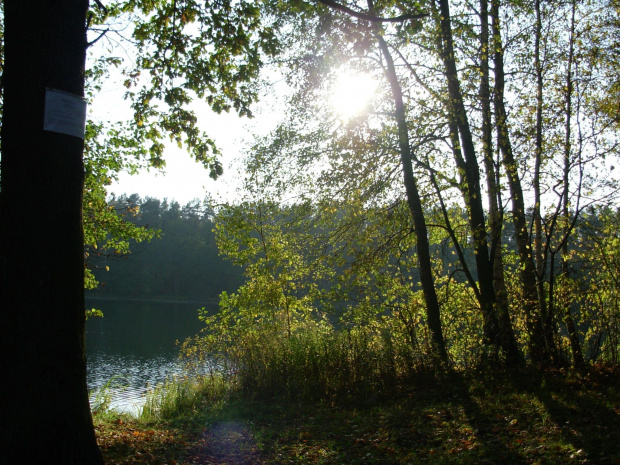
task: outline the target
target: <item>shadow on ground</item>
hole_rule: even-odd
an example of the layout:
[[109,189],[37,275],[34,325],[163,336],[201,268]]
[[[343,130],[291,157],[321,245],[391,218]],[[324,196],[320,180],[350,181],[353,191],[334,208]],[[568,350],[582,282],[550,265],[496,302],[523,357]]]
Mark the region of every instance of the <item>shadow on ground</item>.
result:
[[211,415],[201,413],[200,424],[210,424],[208,428],[195,429],[197,419],[191,420],[191,432],[178,425],[170,429],[113,422],[97,428],[107,464],[131,465],[154,464],[189,465],[328,464],[340,465],[461,464],[589,464],[620,465],[620,377],[600,371],[568,379],[560,373],[516,373],[500,376],[470,378],[454,375],[438,380],[417,380],[414,384],[395,388],[391,393],[375,394],[366,398],[324,400],[319,402],[297,402],[279,399],[237,400]]

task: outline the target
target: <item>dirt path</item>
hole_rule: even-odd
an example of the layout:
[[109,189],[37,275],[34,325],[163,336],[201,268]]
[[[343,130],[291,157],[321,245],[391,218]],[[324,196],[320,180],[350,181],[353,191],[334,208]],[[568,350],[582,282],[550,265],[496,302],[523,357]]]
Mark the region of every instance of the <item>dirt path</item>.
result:
[[186,461],[188,464],[203,465],[255,465],[263,463],[260,458],[260,452],[248,428],[242,424],[236,421],[228,421],[218,423],[205,432],[197,447],[192,451]]

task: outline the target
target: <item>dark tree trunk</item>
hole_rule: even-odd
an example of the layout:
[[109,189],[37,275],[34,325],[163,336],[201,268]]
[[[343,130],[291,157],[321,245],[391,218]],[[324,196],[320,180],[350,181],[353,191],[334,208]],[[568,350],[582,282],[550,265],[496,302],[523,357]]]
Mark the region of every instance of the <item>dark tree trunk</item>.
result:
[[496,125],[498,133],[498,144],[503,156],[503,165],[506,173],[511,194],[512,208],[512,215],[515,228],[515,234],[520,263],[520,274],[522,286],[522,300],[529,332],[529,354],[539,363],[545,350],[544,338],[542,334],[542,324],[539,315],[536,275],[525,214],[524,201],[521,184],[516,162],[513,155],[508,131],[504,101],[504,79],[502,43],[500,32],[499,13],[499,2],[494,0],[492,4],[495,83],[495,102]]
[[[561,273],[567,280],[569,276],[569,259],[568,238],[572,229],[569,208],[570,199],[569,182],[571,163],[571,152],[572,148],[571,139],[571,123],[573,112],[573,92],[574,84],[572,74],[573,70],[575,35],[575,22],[576,0],[572,0],[571,11],[571,23],[569,39],[569,51],[566,72],[565,97],[565,132],[564,155],[562,210],[563,233],[564,239],[561,251]],[[581,346],[577,332],[576,326],[572,315],[570,302],[562,302],[564,314],[564,321],[568,333],[573,359],[573,363],[575,367],[583,367],[584,361]]]
[[500,209],[500,192],[493,154],[492,129],[489,65],[489,13],[487,0],[480,0],[480,16],[481,22],[480,45],[480,98],[482,114],[482,147],[487,185],[489,204],[489,228],[491,236],[491,258],[499,324],[502,344],[505,351],[507,363],[514,366],[521,360],[521,356],[510,318],[508,299],[508,294],[504,277],[504,268],[502,246],[503,215]]
[[408,207],[412,216],[416,238],[419,271],[421,283],[427,309],[427,322],[431,335],[434,354],[442,364],[446,365],[448,361],[442,330],[439,305],[433,277],[427,228],[424,212],[413,171],[411,150],[401,87],[398,81],[392,56],[386,43],[382,36],[378,33],[376,37],[386,62],[386,74],[390,84],[395,105],[395,112],[397,123],[399,139],[399,147]]
[[515,235],[520,265],[520,278],[522,286],[522,306],[524,310],[529,337],[528,342],[528,349],[531,357],[537,363],[547,363],[551,360],[545,339],[538,296],[536,271],[525,213],[524,198],[516,161],[514,157],[508,131],[507,118],[504,101],[504,81],[503,48],[500,31],[499,8],[499,0],[493,0],[491,12],[493,19],[493,44],[494,54],[495,88],[494,101],[499,148],[502,154],[502,161],[507,177],[511,195],[513,221],[515,229]]
[[541,210],[542,206],[541,197],[540,177],[543,164],[543,125],[544,121],[543,114],[543,90],[544,85],[543,66],[541,55],[544,51],[542,24],[541,0],[534,0],[535,19],[534,40],[534,69],[536,77],[536,113],[535,136],[535,153],[533,187],[534,193],[533,219],[534,229],[534,243],[536,266],[537,290],[540,312],[540,324],[542,328],[545,346],[544,359],[557,364],[558,357],[554,339],[554,331],[552,325],[553,318],[549,310],[545,285],[546,266],[549,262],[548,252],[549,242],[543,246],[543,227]]
[[452,117],[458,128],[461,150],[463,157],[457,158],[456,163],[464,173],[465,184],[462,186],[463,196],[467,206],[474,243],[475,261],[478,274],[478,281],[480,293],[480,304],[483,317],[483,340],[484,344],[497,346],[504,345],[501,337],[498,318],[495,306],[496,301],[493,283],[493,270],[489,255],[485,218],[480,185],[479,165],[476,156],[475,148],[463,99],[455,60],[450,12],[448,0],[437,0],[441,42],[440,50],[447,82]]
[[5,0],[4,113],[2,123],[2,180],[0,200],[0,366],[2,377],[0,392],[0,455],[4,464],[103,464],[96,442],[87,395],[84,332],[82,193],[84,175],[82,158],[83,140],[79,137],[43,130],[46,87],[82,96],[84,91],[84,67],[86,48],[86,19],[88,0],[29,1]]

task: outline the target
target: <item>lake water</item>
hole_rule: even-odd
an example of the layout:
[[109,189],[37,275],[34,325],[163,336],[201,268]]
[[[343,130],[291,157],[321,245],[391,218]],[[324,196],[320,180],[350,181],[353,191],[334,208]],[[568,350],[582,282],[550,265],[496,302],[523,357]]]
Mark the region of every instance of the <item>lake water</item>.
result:
[[87,307],[103,310],[104,318],[94,317],[89,319],[86,324],[87,368],[87,380],[89,389],[94,390],[109,383],[109,391],[112,396],[110,407],[119,411],[137,413],[143,402],[148,386],[154,386],[162,382],[168,377],[180,372],[182,367],[178,357],[179,349],[177,342],[182,342],[187,338],[197,334],[204,324],[198,320],[197,309],[207,305],[195,303],[123,301],[88,299],[86,303]]

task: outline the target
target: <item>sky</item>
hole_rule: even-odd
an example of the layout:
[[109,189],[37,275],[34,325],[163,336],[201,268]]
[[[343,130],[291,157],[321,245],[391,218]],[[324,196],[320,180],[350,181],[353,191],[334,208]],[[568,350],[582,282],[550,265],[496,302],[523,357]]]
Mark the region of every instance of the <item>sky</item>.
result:
[[232,114],[207,114],[204,118],[210,137],[214,139],[221,152],[220,160],[224,168],[224,174],[216,180],[210,178],[208,169],[204,168],[202,164],[196,162],[184,148],[180,148],[173,143],[168,144],[165,154],[166,166],[163,172],[153,169],[134,175],[123,173],[119,176],[119,181],[114,183],[109,187],[108,191],[117,195],[137,193],[142,197],[155,197],[161,199],[166,198],[170,201],[174,200],[183,205],[195,199],[203,200],[207,195],[224,200],[231,200],[234,196],[235,190],[238,184],[237,167],[243,154],[244,141],[250,137],[251,130],[245,127],[249,123]]
[[[284,116],[284,110],[274,97],[266,97],[253,108],[254,119],[239,118],[235,113],[215,114],[204,101],[194,105],[200,127],[215,141],[221,153],[220,160],[224,168],[224,174],[216,180],[209,178],[209,171],[194,161],[186,150],[178,147],[175,143],[169,143],[165,153],[166,166],[163,172],[153,169],[133,175],[121,172],[118,181],[109,186],[108,193],[117,195],[138,193],[142,198],[149,196],[179,202],[182,206],[195,199],[202,200],[207,196],[218,202],[233,201],[239,184],[242,157],[254,134],[266,135]],[[374,93],[377,84],[365,76],[359,76],[344,71],[342,76],[336,80],[332,95],[328,97],[336,112],[346,119],[362,110]],[[133,121],[129,103],[122,98],[125,91],[122,75],[109,77],[91,105],[91,116],[101,121]],[[285,94],[288,90],[280,76],[273,76],[272,94]]]
[[[238,183],[237,167],[243,154],[244,141],[249,141],[255,124],[252,119],[242,118],[233,113],[214,114],[206,105],[197,105],[196,110],[200,125],[216,143],[221,152],[220,160],[224,168],[224,173],[217,181],[209,178],[209,171],[191,157],[185,148],[180,148],[174,143],[169,143],[165,153],[166,166],[163,172],[155,169],[146,170],[134,175],[121,173],[118,181],[109,186],[108,193],[117,195],[138,193],[142,198],[146,196],[178,201],[182,206],[195,199],[203,200],[207,195],[224,200],[232,199]],[[91,106],[92,117],[99,120],[120,121],[132,121],[132,115],[127,102],[122,97],[125,87],[112,77],[96,97]]]

